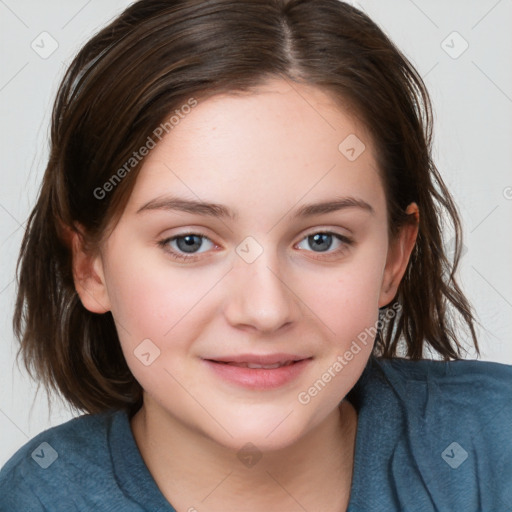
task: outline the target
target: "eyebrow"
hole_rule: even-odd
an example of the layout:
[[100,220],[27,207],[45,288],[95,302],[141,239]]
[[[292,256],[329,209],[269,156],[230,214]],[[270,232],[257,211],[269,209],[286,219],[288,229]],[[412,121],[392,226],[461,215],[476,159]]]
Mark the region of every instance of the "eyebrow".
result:
[[[170,211],[178,211],[216,218],[228,218],[234,221],[238,218],[238,214],[226,206],[221,204],[216,203],[199,201],[175,197],[166,197],[153,199],[139,208],[136,213],[138,214],[145,211],[161,210]],[[312,203],[303,205],[293,214],[292,218],[305,218],[329,213],[350,208],[357,208],[373,215],[375,214],[374,208],[368,203],[361,199],[353,197],[340,197],[332,200],[316,203]]]

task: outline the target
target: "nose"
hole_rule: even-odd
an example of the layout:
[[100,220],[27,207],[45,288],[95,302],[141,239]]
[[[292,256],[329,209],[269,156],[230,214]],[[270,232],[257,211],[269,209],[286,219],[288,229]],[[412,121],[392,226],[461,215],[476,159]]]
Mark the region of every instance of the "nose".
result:
[[279,263],[276,258],[271,256],[271,250],[265,250],[255,261],[249,263],[240,258],[236,257],[233,269],[229,274],[230,283],[225,311],[225,315],[229,323],[235,327],[249,328],[267,334],[274,332],[294,322],[299,318],[300,310],[297,298],[293,292],[293,285],[279,269]]

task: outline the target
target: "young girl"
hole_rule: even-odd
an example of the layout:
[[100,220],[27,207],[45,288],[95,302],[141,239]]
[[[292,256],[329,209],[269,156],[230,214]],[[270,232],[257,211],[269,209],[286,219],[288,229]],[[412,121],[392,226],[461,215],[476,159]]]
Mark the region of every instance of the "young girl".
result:
[[[472,310],[454,278],[462,245],[458,212],[431,158],[431,102],[419,74],[382,31],[362,12],[338,0],[142,0],[135,3],[85,45],[71,65],[60,87],[53,112],[51,153],[38,200],[29,220],[19,259],[19,284],[14,323],[25,364],[50,389],[58,390],[82,416],[41,433],[17,451],[0,472],[1,511],[337,512],[344,511],[504,511],[512,509],[512,366],[461,359],[464,343],[458,327],[464,325],[478,353]],[[457,235],[453,262],[445,254],[441,227],[449,218]]]

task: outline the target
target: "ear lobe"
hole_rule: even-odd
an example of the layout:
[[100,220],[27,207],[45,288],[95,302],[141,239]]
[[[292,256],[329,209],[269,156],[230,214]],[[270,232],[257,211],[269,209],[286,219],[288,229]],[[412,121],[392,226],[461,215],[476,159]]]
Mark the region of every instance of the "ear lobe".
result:
[[388,251],[388,255],[383,275],[383,278],[379,300],[379,308],[385,306],[391,302],[396,295],[400,283],[404,275],[413,249],[416,241],[419,227],[419,210],[416,203],[410,203],[406,209],[406,213],[414,216],[415,221],[410,223],[406,223],[400,230],[395,239],[391,243]]
[[99,252],[94,254],[86,250],[83,234],[79,231],[72,231],[68,229],[68,234],[72,252],[72,256],[73,278],[76,290],[84,307],[91,312],[102,314],[110,310],[111,308],[104,277],[103,263]]

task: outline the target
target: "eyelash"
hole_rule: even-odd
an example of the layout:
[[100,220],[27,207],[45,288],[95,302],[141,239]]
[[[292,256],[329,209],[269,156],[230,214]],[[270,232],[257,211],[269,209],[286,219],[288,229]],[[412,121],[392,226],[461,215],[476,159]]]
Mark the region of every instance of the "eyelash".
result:
[[[194,255],[185,255],[169,248],[169,243],[177,239],[186,237],[187,236],[196,236],[208,240],[213,243],[207,236],[194,232],[187,232],[164,239],[163,239],[157,243],[170,257],[176,260],[187,261],[193,262],[198,260],[198,256]],[[325,254],[329,257],[315,257],[312,259],[323,260],[329,259],[340,255],[353,245],[354,241],[348,237],[332,231],[314,231],[304,236],[299,243],[316,234],[331,235],[339,240],[343,245],[333,252],[317,253],[318,254]]]

